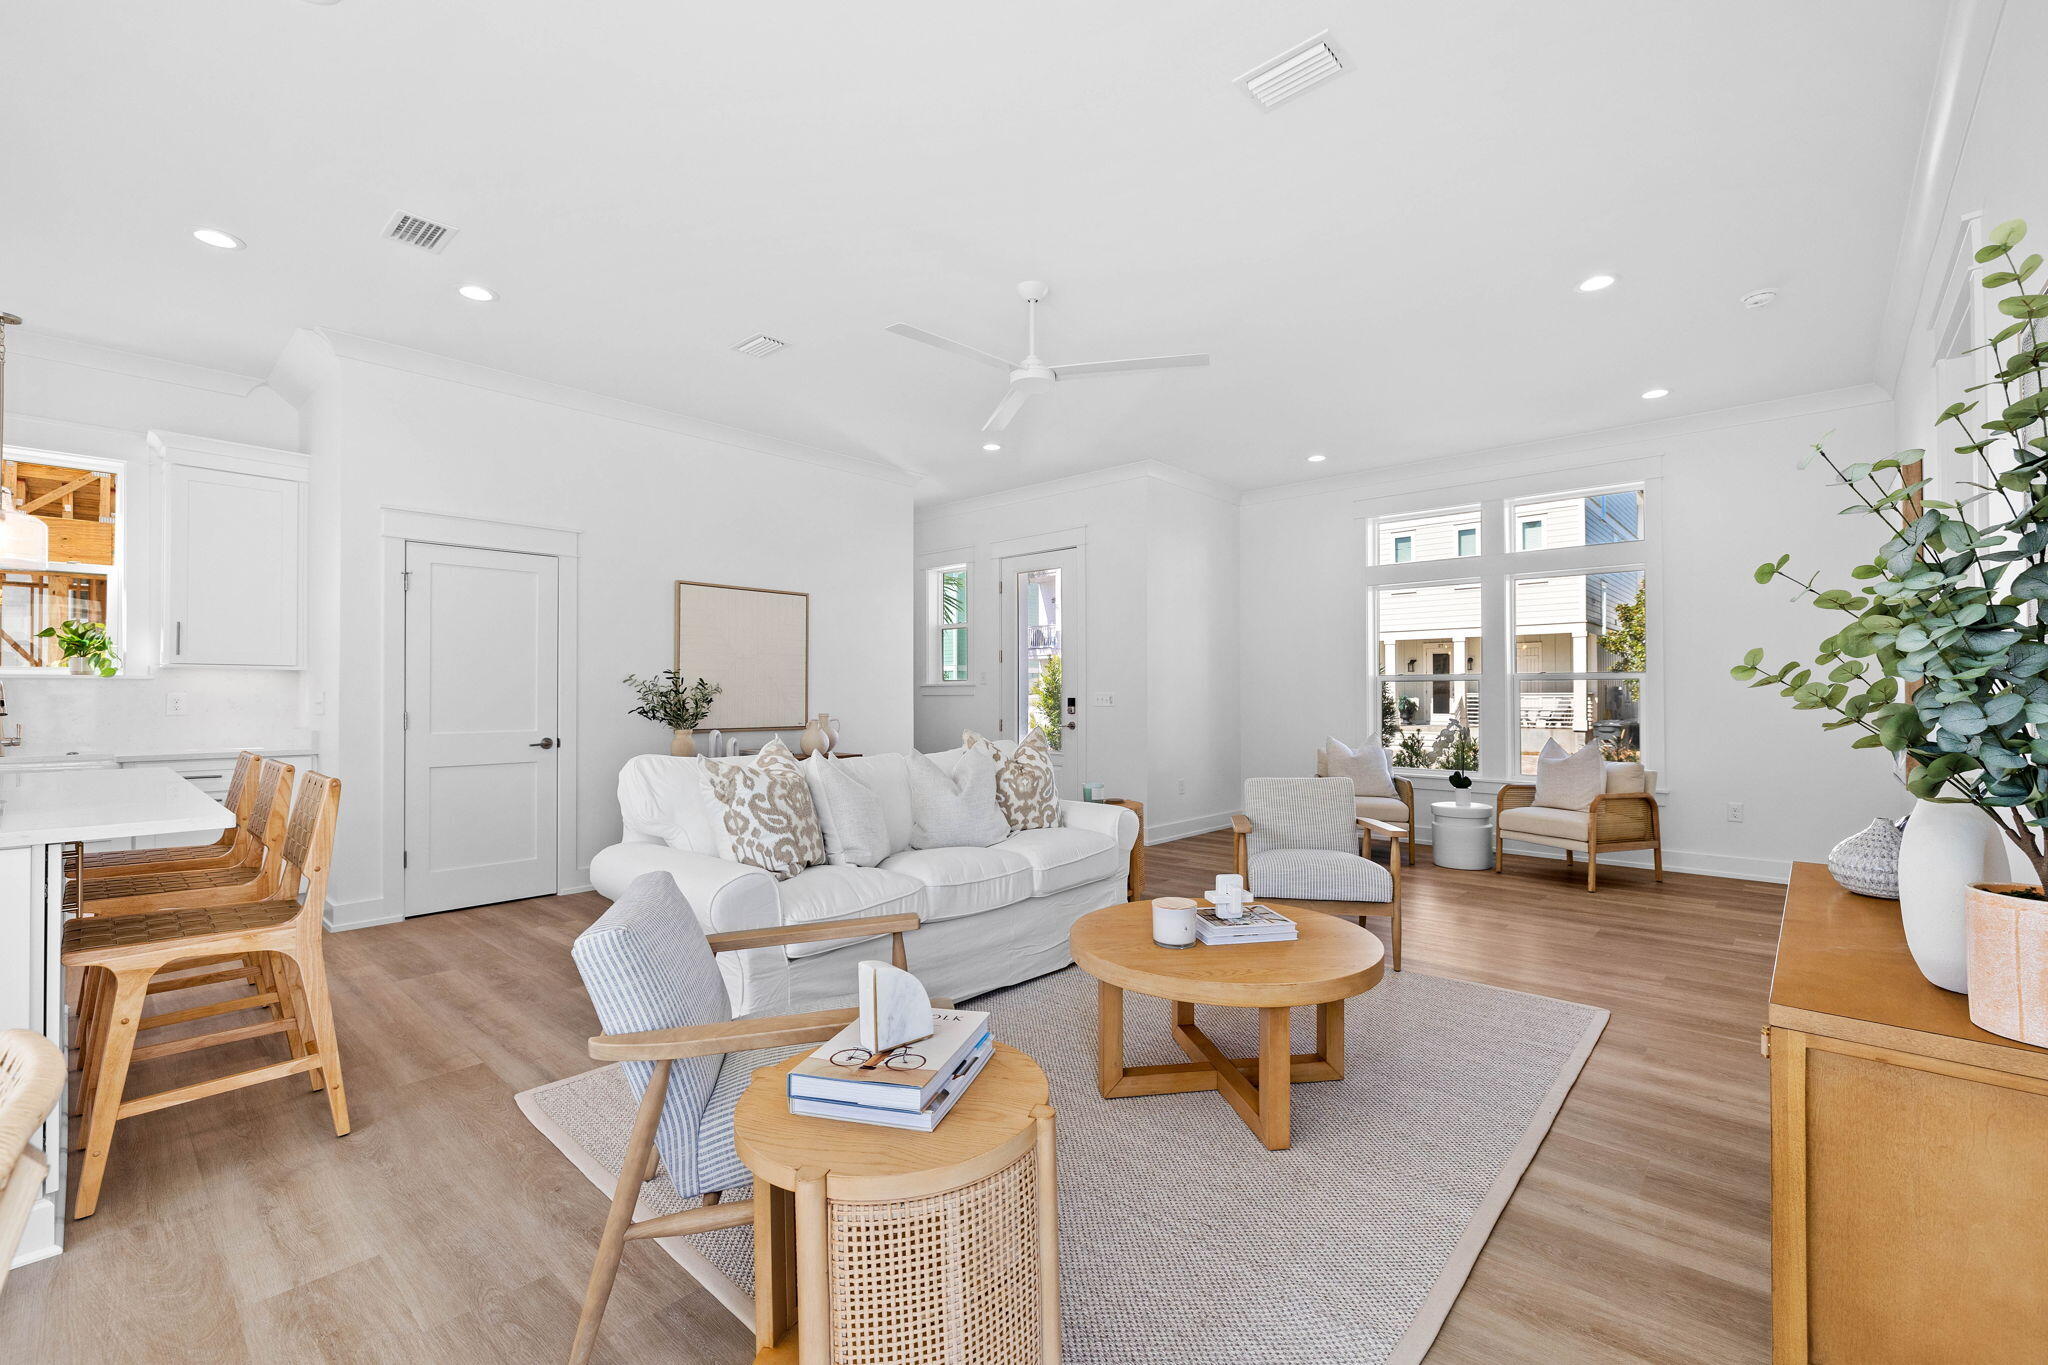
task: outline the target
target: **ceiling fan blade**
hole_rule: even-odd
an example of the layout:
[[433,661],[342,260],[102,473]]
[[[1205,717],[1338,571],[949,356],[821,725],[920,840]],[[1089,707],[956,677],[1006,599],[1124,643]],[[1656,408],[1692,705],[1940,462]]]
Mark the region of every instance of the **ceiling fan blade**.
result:
[[1028,398],[1037,390],[1033,387],[1022,384],[1013,384],[1007,391],[984,426],[983,432],[992,432],[1004,430]]
[[1018,364],[962,342],[945,337],[905,323],[889,325],[885,330],[1007,371],[1019,368]]
[[1210,357],[1205,354],[1185,354],[1179,355],[1139,358],[1057,365],[1052,367],[1054,375],[1059,379],[1064,379],[1116,372],[1171,368],[1207,366]]

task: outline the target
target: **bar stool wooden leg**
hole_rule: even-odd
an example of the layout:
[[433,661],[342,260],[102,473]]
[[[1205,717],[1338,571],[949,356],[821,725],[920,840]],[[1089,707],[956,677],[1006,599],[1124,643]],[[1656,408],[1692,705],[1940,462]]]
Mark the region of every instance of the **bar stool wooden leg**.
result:
[[89,1217],[96,1209],[111,1145],[152,969],[137,970],[108,969],[114,980],[87,1123],[87,1130],[73,1210],[73,1218]]
[[[337,1136],[345,1136],[350,1130],[336,1032],[320,946],[317,938],[300,950],[294,963],[305,1003],[305,1036],[309,1052],[318,1055],[334,1129]],[[309,911],[314,934],[321,933],[317,910]]]

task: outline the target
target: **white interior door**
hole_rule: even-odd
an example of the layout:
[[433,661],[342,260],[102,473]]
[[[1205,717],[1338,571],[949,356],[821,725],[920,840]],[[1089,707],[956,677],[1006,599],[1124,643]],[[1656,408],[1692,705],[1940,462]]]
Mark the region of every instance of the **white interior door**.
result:
[[1081,554],[1077,549],[1007,557],[1000,561],[1000,595],[1003,606],[1003,637],[1000,664],[1004,681],[1004,711],[998,725],[1000,738],[1017,739],[1036,726],[1055,747],[1053,760],[1063,798],[1078,799],[1085,776],[1084,669]]
[[557,767],[561,759],[557,706],[557,560],[548,556],[409,542],[405,554],[406,913],[412,915],[555,893],[557,887]]

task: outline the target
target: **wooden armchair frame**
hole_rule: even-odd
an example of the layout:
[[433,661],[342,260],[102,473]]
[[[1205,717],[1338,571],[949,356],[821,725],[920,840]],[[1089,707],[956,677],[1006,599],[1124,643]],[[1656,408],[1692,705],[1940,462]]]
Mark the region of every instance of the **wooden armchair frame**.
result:
[[[1646,792],[1609,792],[1596,796],[1586,814],[1586,891],[1597,891],[1597,858],[1601,852],[1652,849],[1654,880],[1662,882],[1661,812],[1653,793]],[[1500,816],[1508,811],[1533,805],[1536,791],[1534,784],[1506,784],[1497,792],[1494,828],[1494,873],[1503,872],[1504,841],[1513,838],[1542,843],[1542,838],[1501,830]],[[1565,845],[1548,844],[1564,848],[1567,869],[1572,869],[1576,850]]]
[[[1401,916],[1403,841],[1411,839],[1411,832],[1396,824],[1367,817],[1356,817],[1359,836],[1359,856],[1373,862],[1372,842],[1375,837],[1388,841],[1388,867],[1393,885],[1389,902],[1313,901],[1308,903],[1320,911],[1347,918],[1363,919],[1382,912],[1389,916],[1391,925],[1390,965],[1395,972],[1401,970],[1402,932]],[[1232,815],[1232,823],[1235,870],[1250,887],[1248,839],[1254,824],[1244,813]]]
[[[754,1223],[754,1200],[723,1202],[718,1191],[705,1194],[700,1207],[637,1221],[633,1217],[643,1185],[656,1174],[660,1160],[653,1139],[667,1095],[673,1061],[765,1048],[823,1043],[859,1016],[856,1009],[846,1008],[617,1035],[600,1035],[589,1040],[589,1056],[600,1061],[647,1061],[654,1068],[636,1112],[630,1138],[597,1252],[569,1360],[572,1365],[588,1362],[627,1241],[692,1234]],[[714,953],[889,934],[892,940],[891,960],[898,968],[908,968],[904,936],[922,923],[914,912],[706,935]]]

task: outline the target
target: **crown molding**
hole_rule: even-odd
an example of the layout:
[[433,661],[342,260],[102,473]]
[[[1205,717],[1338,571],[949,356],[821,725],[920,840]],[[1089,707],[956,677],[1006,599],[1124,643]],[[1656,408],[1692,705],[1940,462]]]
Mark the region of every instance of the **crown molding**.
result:
[[1949,229],[1949,201],[1993,52],[1996,34],[2004,13],[2005,0],[1954,0],[1948,14],[1885,307],[1876,336],[1873,374],[1895,387],[1921,299],[1926,297],[1932,275],[1949,264],[1941,246]]
[[1163,461],[1142,460],[949,501],[924,504],[915,509],[916,522],[935,521],[1038,499],[1072,494],[1140,478],[1151,478],[1235,506],[1241,497],[1237,491]]
[[[786,440],[735,427],[328,328],[303,329],[299,336],[315,337],[338,360],[368,364],[572,410],[904,486],[917,484],[922,473],[883,461]],[[313,365],[297,336],[286,349],[297,384]]]
[[23,328],[7,338],[10,352],[15,356],[97,370],[160,383],[171,384],[244,399],[266,385],[264,378],[247,376],[111,347],[54,333]]
[[[1434,468],[1454,467],[1443,474],[1446,482],[1466,483],[1483,471],[1490,476],[1540,461],[1579,457],[1605,449],[1670,440],[1700,433],[1890,402],[1890,393],[1874,384],[1865,384],[1629,425],[1432,457],[1428,461]],[[1247,506],[1310,497],[1320,498],[1385,487],[1390,473],[1399,473],[1404,465],[1392,460],[1368,470],[1332,477],[1247,490],[1238,500]]]

